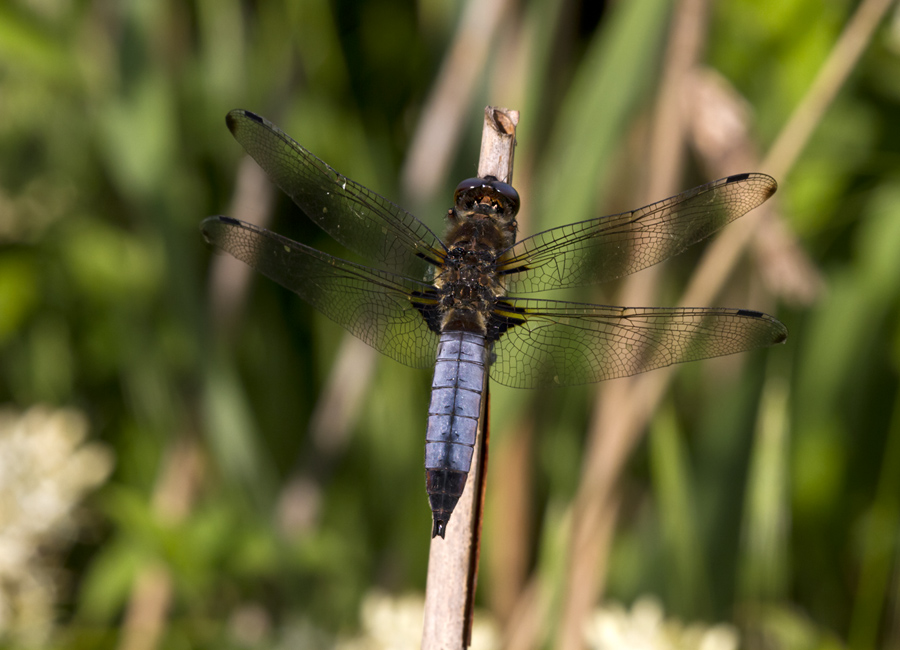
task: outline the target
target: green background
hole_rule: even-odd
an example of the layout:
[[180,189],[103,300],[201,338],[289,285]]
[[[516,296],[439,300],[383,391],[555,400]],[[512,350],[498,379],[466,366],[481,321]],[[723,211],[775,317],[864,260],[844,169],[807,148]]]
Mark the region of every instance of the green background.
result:
[[[421,464],[430,375],[350,347],[350,372],[333,376],[346,344],[342,331],[276,284],[252,274],[246,289],[224,279],[198,230],[203,217],[232,212],[242,153],[224,126],[226,111],[240,107],[260,113],[341,172],[415,212],[437,232],[457,181],[474,174],[485,104],[521,109],[515,183],[529,211],[524,232],[634,207],[663,196],[647,197],[647,142],[676,4],[658,0],[582,3],[535,0],[510,5],[488,43],[468,42],[462,53],[486,47],[486,60],[460,66],[474,77],[451,96],[463,116],[435,188],[401,180],[407,152],[436,88],[444,82],[463,9],[450,0],[335,2],[0,1],[0,402],[23,410],[36,404],[79,409],[88,418],[90,437],[114,452],[115,472],[81,505],[79,533],[46,557],[60,573],[53,629],[34,644],[60,648],[119,647],[129,612],[140,607],[141,576],[162,575],[167,588],[159,644],[166,648],[326,647],[360,632],[360,604],[370,594],[423,592],[431,527]],[[877,29],[794,165],[779,180],[775,208],[822,283],[802,297],[759,280],[771,258],[747,255],[715,304],[773,312],[789,326],[788,344],[719,365],[706,361],[682,366],[617,482],[619,511],[603,584],[603,598],[628,604],[641,595],[655,594],[670,618],[738,626],[744,647],[895,647],[900,641],[900,477],[900,321],[900,30],[894,10]],[[594,386],[537,393],[496,387],[492,393],[492,450],[478,604],[501,633],[527,584],[543,595],[549,611],[534,634],[535,647],[554,647],[569,557],[565,540],[596,397]],[[752,143],[764,155],[808,90],[859,3],[841,0],[726,1],[711,6],[702,61],[744,97]],[[277,192],[268,227],[333,254],[342,251]],[[690,251],[666,266],[656,305],[675,304],[701,251]],[[676,191],[711,180],[689,141],[679,168]],[[4,647],[22,647],[28,631],[9,624]],[[596,302],[616,300],[615,285],[580,296]],[[526,487],[514,516],[506,517],[510,500],[519,479]],[[503,556],[522,557],[518,575],[504,569]],[[329,410],[330,381],[347,400]]]

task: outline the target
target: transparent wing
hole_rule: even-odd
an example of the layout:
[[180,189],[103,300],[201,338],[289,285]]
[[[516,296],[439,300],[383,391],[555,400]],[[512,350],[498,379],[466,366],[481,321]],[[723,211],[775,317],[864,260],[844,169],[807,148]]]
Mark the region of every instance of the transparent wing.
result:
[[234,137],[265,171],[270,178],[314,221],[336,240],[352,251],[377,263],[385,270],[423,280],[432,266],[440,263],[444,256],[444,248],[438,237],[421,221],[395,204],[337,172],[300,145],[269,121],[249,111],[233,110],[228,114],[226,122]]
[[336,258],[257,226],[227,217],[216,216],[203,220],[201,229],[207,241],[224,250],[301,297],[328,317],[377,350],[404,364],[419,368],[433,366],[436,357],[437,335],[429,329],[426,319],[435,305],[429,285],[397,275],[373,269]]
[[677,363],[727,355],[784,342],[787,335],[786,327],[775,318],[759,312],[739,309],[697,308],[624,308],[556,301],[506,298],[494,309],[494,318],[509,328],[494,345],[495,360],[490,370],[491,378],[501,384],[522,388],[559,385],[577,385],[632,375]]
[[586,285],[622,277],[662,261],[683,251],[761,204],[777,190],[776,180],[764,174],[746,173],[721,179],[633,211],[598,218],[554,228],[524,239],[516,244],[502,257],[501,272],[508,277],[508,293],[515,294]]

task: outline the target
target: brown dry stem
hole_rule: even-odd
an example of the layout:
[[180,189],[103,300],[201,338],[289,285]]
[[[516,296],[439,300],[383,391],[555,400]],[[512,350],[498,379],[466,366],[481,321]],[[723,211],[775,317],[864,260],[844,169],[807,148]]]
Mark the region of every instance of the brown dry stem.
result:
[[[484,435],[488,413],[484,412],[477,436],[476,449],[466,486],[448,524],[446,538],[434,537],[431,542],[426,590],[422,650],[459,650],[468,646],[471,632],[471,611],[477,575],[478,546],[481,524],[480,492]],[[501,108],[487,107],[485,111],[481,155],[478,168],[479,177],[492,176],[511,183],[515,142],[515,129],[518,122],[518,112]]]

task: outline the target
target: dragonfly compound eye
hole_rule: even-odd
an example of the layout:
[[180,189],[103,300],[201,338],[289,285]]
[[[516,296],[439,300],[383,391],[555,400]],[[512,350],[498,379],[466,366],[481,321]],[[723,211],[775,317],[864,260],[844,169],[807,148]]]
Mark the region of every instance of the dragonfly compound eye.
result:
[[455,205],[460,208],[471,209],[476,202],[483,202],[485,198],[500,206],[501,211],[510,216],[517,214],[520,206],[520,200],[517,191],[510,185],[491,177],[486,178],[470,178],[463,181],[457,186],[454,196]]

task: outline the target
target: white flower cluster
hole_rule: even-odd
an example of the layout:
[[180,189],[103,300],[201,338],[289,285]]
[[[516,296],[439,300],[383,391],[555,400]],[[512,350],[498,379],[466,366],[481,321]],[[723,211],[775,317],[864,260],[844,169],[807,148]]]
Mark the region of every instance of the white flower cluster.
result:
[[617,604],[611,604],[597,610],[592,616],[586,627],[585,636],[589,649],[594,650],[735,650],[740,646],[737,629],[725,623],[709,627],[697,623],[686,625],[674,619],[666,619],[662,607],[658,601],[650,597],[642,597],[634,602],[630,612]]
[[[402,650],[421,647],[424,610],[424,600],[422,595],[413,594],[396,598],[378,591],[368,594],[363,602],[361,610],[362,637],[338,644],[339,650]],[[500,647],[499,636],[495,626],[487,617],[476,614],[472,635],[472,649],[488,650]]]
[[83,444],[87,430],[86,419],[76,411],[34,407],[23,413],[10,409],[0,409],[0,638],[15,640],[26,645],[38,644],[49,635],[53,625],[54,609],[61,573],[56,555],[76,531],[75,508],[86,493],[106,480],[113,466],[112,456],[105,446],[95,443]]

